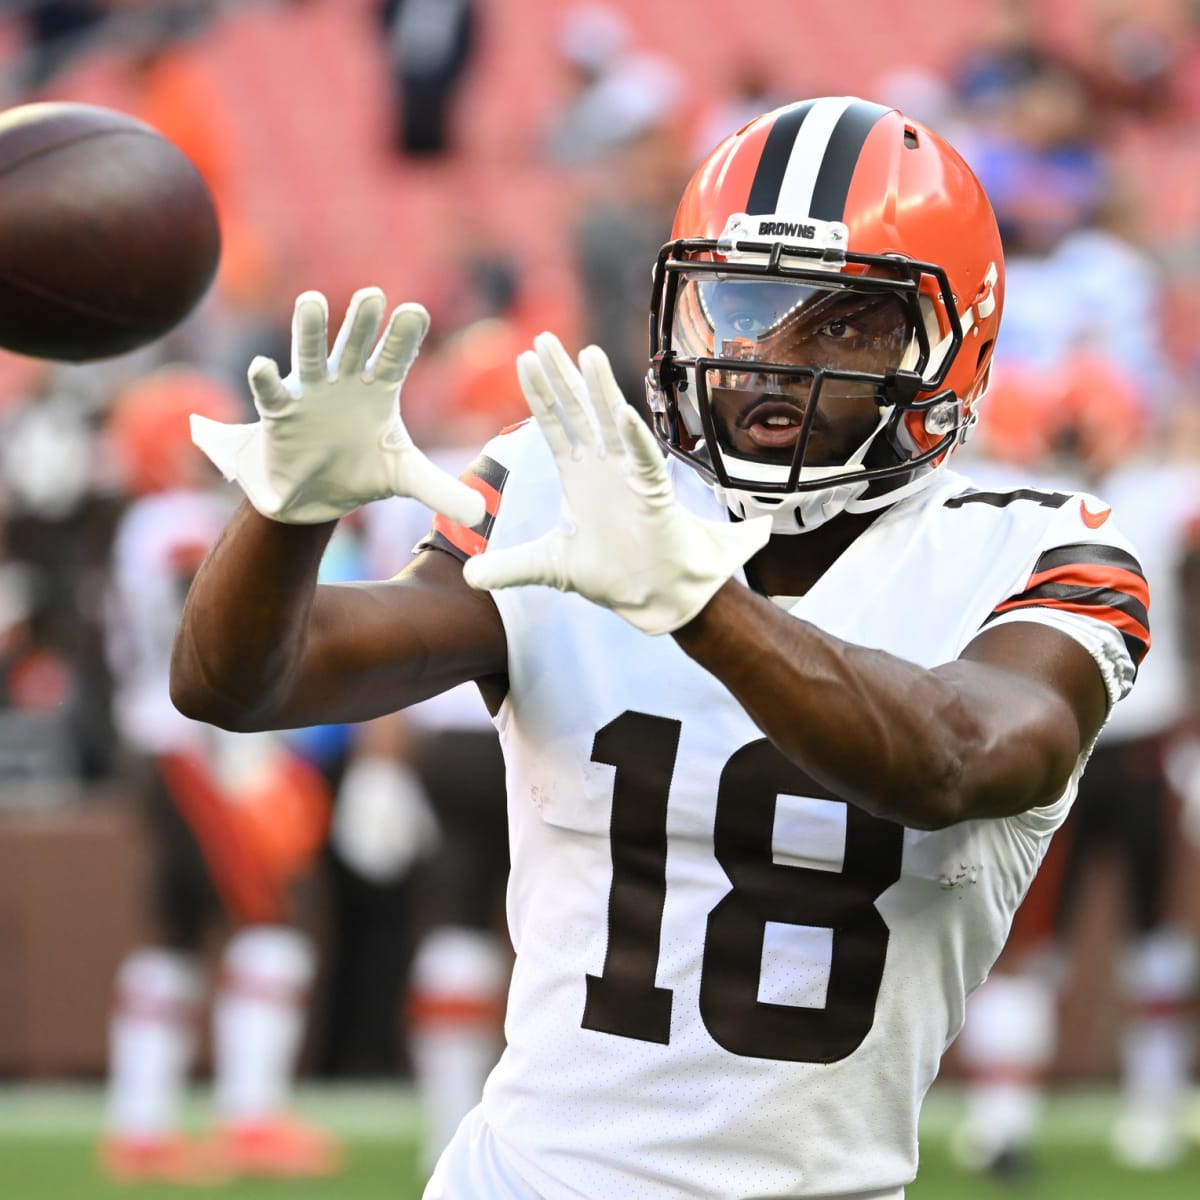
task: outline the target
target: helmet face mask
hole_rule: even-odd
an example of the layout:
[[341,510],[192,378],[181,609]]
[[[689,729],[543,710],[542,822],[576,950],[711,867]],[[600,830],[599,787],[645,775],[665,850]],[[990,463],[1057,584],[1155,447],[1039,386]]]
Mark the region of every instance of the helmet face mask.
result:
[[[777,533],[806,531],[842,512],[884,507],[923,484],[973,426],[999,318],[1002,260],[992,212],[974,176],[946,144],[892,110],[848,97],[795,104],[765,115],[725,141],[698,170],[683,197],[672,238],[660,253],[654,274],[648,399],[655,433],[666,450],[691,464],[738,516],[772,513]],[[961,278],[926,250],[952,252],[965,224],[975,233],[969,272]],[[817,181],[802,213],[785,179],[805,172]],[[820,183],[833,159],[847,181],[840,198]]]

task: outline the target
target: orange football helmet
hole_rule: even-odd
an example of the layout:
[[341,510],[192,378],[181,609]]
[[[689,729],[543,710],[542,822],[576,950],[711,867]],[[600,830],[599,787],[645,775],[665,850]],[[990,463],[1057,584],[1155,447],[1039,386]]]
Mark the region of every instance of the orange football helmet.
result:
[[244,419],[238,399],[224,383],[187,365],[173,364],[158,369],[129,383],[115,396],[107,422],[107,435],[123,485],[136,496],[207,482],[213,477],[210,464],[191,442],[190,415],[199,414],[231,424]]
[[[665,448],[695,467],[737,516],[773,515],[775,532],[794,533],[812,528],[842,511],[867,511],[889,505],[924,485],[973,426],[987,383],[1003,300],[1003,251],[993,210],[980,184],[961,156],[935,132],[893,109],[848,96],[798,102],[764,114],[730,136],[701,163],[684,191],[671,234],[656,263],[653,281],[648,399],[654,431]],[[808,451],[819,409],[873,395],[879,419],[845,461],[824,462]],[[768,422],[787,430],[760,437],[775,453],[736,451],[714,417],[713,394],[733,391],[770,398]]]

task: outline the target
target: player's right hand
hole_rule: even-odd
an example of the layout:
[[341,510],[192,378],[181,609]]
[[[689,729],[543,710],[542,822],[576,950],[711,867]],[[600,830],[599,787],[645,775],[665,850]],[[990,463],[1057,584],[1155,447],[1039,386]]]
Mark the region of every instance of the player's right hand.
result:
[[542,333],[518,359],[518,374],[526,399],[553,455],[563,488],[559,525],[535,540],[482,553],[467,560],[463,575],[470,586],[488,591],[516,586],[542,585],[576,593],[618,614],[644,633],[655,635],[676,631],[695,617],[725,582],[770,539],[771,521],[767,515],[740,522],[703,519],[677,501],[662,451],[647,425],[622,395],[606,355],[594,345],[581,351],[578,368],[554,334]]
[[320,292],[306,291],[297,298],[293,314],[292,371],[282,379],[275,361],[257,356],[247,372],[259,422],[231,426],[196,415],[191,417],[192,439],[230,481],[236,481],[259,514],[287,524],[313,524],[334,520],[368,502],[392,496],[410,496],[461,525],[472,526],[484,518],[484,498],[433,464],[414,444],[401,418],[398,395],[429,326],[429,315],[419,303],[402,304],[394,310],[380,336],[386,302],[380,288],[366,288],[355,292],[332,350],[328,348],[328,302]]

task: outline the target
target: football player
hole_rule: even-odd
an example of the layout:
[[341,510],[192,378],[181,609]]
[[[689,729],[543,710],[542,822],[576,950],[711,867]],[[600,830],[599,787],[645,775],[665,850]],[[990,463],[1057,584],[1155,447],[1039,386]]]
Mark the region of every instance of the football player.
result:
[[[1116,950],[1111,977],[1118,1019],[1116,1026],[1121,1104],[1108,1145],[1122,1166],[1146,1169],[1168,1168],[1186,1154],[1185,1114],[1192,1073],[1194,1003],[1200,958],[1179,882],[1189,873],[1188,837],[1170,772],[1191,758],[1195,720],[1187,666],[1191,656],[1185,618],[1194,602],[1182,589],[1200,492],[1200,459],[1190,404],[1178,401],[1148,419],[1128,376],[1085,352],[1061,368],[1033,378],[1023,369],[992,390],[979,438],[991,458],[970,464],[972,478],[1039,487],[1051,473],[1102,493],[1121,515],[1123,528],[1134,543],[1156,603],[1156,646],[1129,701],[1120,705],[1100,735],[1071,813],[1024,905],[996,969],[972,997],[957,1052],[971,1083],[951,1145],[962,1164],[1004,1176],[1030,1170],[1046,1077],[1062,1061],[1056,1026],[1073,1022],[1075,1044],[1084,1041],[1079,1016],[1103,1012],[1087,964],[1096,944],[1098,921],[1105,921]],[[1031,429],[1019,430],[1001,416],[1023,408]],[[1080,966],[1090,975],[1084,1010],[1078,1006]],[[1102,896],[1116,896],[1116,904],[1095,903]]]
[[[292,1177],[329,1175],[340,1167],[341,1150],[329,1135],[289,1113],[317,963],[315,945],[293,920],[290,885],[308,869],[324,837],[331,805],[323,777],[275,734],[235,735],[186,719],[169,703],[168,672],[172,639],[189,579],[232,511],[228,495],[188,437],[189,410],[230,417],[238,411],[235,397],[222,385],[186,367],[166,367],[123,388],[112,409],[107,433],[132,496],[116,527],[106,610],[107,651],[114,678],[114,722],[135,783],[140,788],[152,862],[147,941],[131,947],[116,971],[110,1020],[106,1128],[97,1151],[101,1168],[119,1182],[209,1183],[238,1174]],[[199,1024],[210,1007],[215,1129],[201,1140],[185,1136],[182,1103],[199,1047]],[[215,981],[208,987],[206,944],[214,930],[224,935]]]
[[[195,440],[248,497],[194,580],[175,645],[174,701],[192,717],[241,731],[374,717],[471,680],[485,693],[506,757],[511,864],[507,907],[515,953],[502,1058],[432,1174],[425,1197],[899,1197],[916,1172],[918,1111],[972,991],[987,975],[1111,708],[1130,688],[1149,643],[1146,586],[1134,553],[1102,499],[1065,490],[980,491],[948,466],[984,395],[1004,297],[1002,247],[988,199],[962,158],[931,128],[874,102],[831,96],[767,112],[719,144],[687,184],[670,238],[653,267],[647,425],[617,387],[603,351],[589,346],[574,361],[552,334],[541,334],[516,365],[534,419],[493,439],[459,482],[436,470],[406,435],[395,399],[428,324],[419,304],[386,311],[378,289],[358,292],[330,351],[324,299],[307,292],[296,301],[292,372],[260,358],[249,369],[260,420],[244,426],[194,421]],[[317,587],[316,567],[338,517],[391,493],[414,495],[442,514],[410,566],[390,583]]]

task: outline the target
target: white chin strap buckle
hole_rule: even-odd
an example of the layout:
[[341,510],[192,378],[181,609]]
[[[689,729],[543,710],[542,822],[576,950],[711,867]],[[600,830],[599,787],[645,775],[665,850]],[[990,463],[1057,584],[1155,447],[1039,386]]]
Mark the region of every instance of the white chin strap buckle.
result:
[[714,485],[714,492],[720,502],[739,518],[747,520],[764,515],[772,517],[772,535],[791,535],[811,531],[839,515],[868,488],[868,480],[848,482],[808,492],[790,494],[776,499],[754,494],[743,489],[729,488]]

